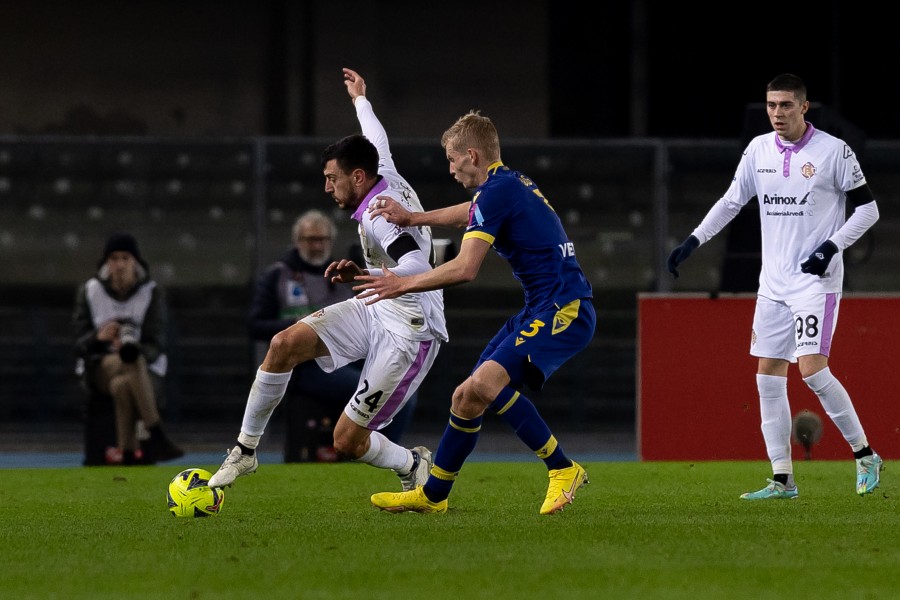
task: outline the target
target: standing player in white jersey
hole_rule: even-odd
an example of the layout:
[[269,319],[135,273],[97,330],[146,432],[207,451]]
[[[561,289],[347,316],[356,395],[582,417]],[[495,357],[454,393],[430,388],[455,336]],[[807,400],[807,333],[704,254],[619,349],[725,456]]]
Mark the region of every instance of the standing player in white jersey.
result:
[[[787,394],[788,363],[797,362],[804,382],[810,387],[853,451],[857,466],[856,492],[864,496],[879,486],[882,458],[872,451],[848,393],[829,368],[828,359],[836,326],[843,282],[842,252],[860,238],[879,218],[877,205],[853,151],[845,142],[817,129],[803,118],[809,108],[806,85],[799,77],[784,73],[767,84],[766,107],[774,132],[755,137],[746,148],[730,187],[689,237],[669,254],[667,268],[677,278],[677,267],[700,245],[722,230],[754,196],[758,198],[761,220],[762,266],[749,353],[758,358],[757,385],[760,399],[761,427],[774,475],[765,488],[741,495],[746,500],[797,498],[798,491],[794,481],[791,454],[791,414]],[[852,216],[845,218],[846,202],[854,206]]]
[[[285,392],[294,366],[314,358],[326,373],[360,359],[365,359],[358,388],[339,418],[334,431],[334,447],[340,456],[397,472],[404,491],[426,482],[431,466],[431,451],[421,446],[406,450],[377,431],[388,425],[425,378],[443,341],[448,341],[441,290],[407,294],[372,306],[355,298],[336,303],[307,316],[274,337],[250,391],[237,444],[208,483],[212,487],[230,486],[237,477],[255,471],[259,465],[255,452],[268,421]],[[356,275],[381,274],[381,264],[410,275],[431,270],[432,236],[428,227],[397,227],[380,217],[373,218],[368,209],[378,195],[389,197],[414,212],[423,211],[415,191],[396,171],[385,132],[365,96],[365,82],[357,73],[344,68],[345,84],[353,102],[364,135],[347,136],[325,149],[321,158],[326,190],[340,208],[349,212],[356,221],[366,264],[366,271],[347,258],[330,264],[324,274],[335,282],[353,283]]]

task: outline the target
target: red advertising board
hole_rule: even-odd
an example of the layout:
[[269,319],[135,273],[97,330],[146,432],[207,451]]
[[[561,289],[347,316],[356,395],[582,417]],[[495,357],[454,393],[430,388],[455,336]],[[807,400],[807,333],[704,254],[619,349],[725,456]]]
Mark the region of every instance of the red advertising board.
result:
[[[757,359],[749,354],[755,295],[718,296],[678,294],[640,294],[638,301],[637,438],[640,460],[768,460],[760,426],[759,403],[755,378]],[[900,296],[843,295],[834,342],[829,362],[831,370],[849,392],[872,447],[885,458],[900,458],[900,364],[894,363],[894,349],[900,338]],[[788,393],[792,416],[807,408],[821,417],[823,424],[822,439],[811,448],[811,459],[832,460],[852,458],[848,444],[827,416],[817,398],[802,380],[795,363],[789,369]],[[804,459],[806,450],[796,443],[792,450],[795,461]]]

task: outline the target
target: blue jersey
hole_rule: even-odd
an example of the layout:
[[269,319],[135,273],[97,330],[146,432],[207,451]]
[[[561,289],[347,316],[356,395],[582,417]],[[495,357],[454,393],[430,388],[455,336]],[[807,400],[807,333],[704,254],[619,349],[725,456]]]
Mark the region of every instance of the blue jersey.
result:
[[558,216],[533,181],[523,174],[511,170],[498,161],[490,166],[488,179],[477,188],[470,207],[469,222],[463,238],[476,237],[490,243],[496,252],[510,263],[515,277],[522,285],[525,296],[525,315],[561,307],[576,299],[592,298],[592,288],[577,260],[573,243],[568,238]]

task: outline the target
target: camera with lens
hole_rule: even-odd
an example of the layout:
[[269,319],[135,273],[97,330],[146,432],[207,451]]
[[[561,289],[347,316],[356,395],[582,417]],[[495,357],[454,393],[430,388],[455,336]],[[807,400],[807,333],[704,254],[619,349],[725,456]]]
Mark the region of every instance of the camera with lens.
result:
[[127,321],[120,323],[119,334],[120,345],[119,354],[122,361],[128,363],[135,362],[140,354],[140,347],[139,343],[140,337],[140,331],[138,326],[132,322]]

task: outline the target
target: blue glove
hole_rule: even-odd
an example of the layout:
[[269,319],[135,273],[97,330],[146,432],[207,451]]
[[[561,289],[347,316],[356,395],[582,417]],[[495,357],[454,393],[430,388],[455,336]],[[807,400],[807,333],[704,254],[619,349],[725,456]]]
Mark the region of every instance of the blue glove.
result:
[[669,272],[673,274],[676,279],[679,275],[677,268],[681,263],[685,261],[700,244],[699,239],[691,235],[671,252],[667,260],[667,267]]
[[800,264],[801,272],[820,276],[824,274],[832,258],[838,251],[837,246],[828,239],[814,250],[806,260]]

